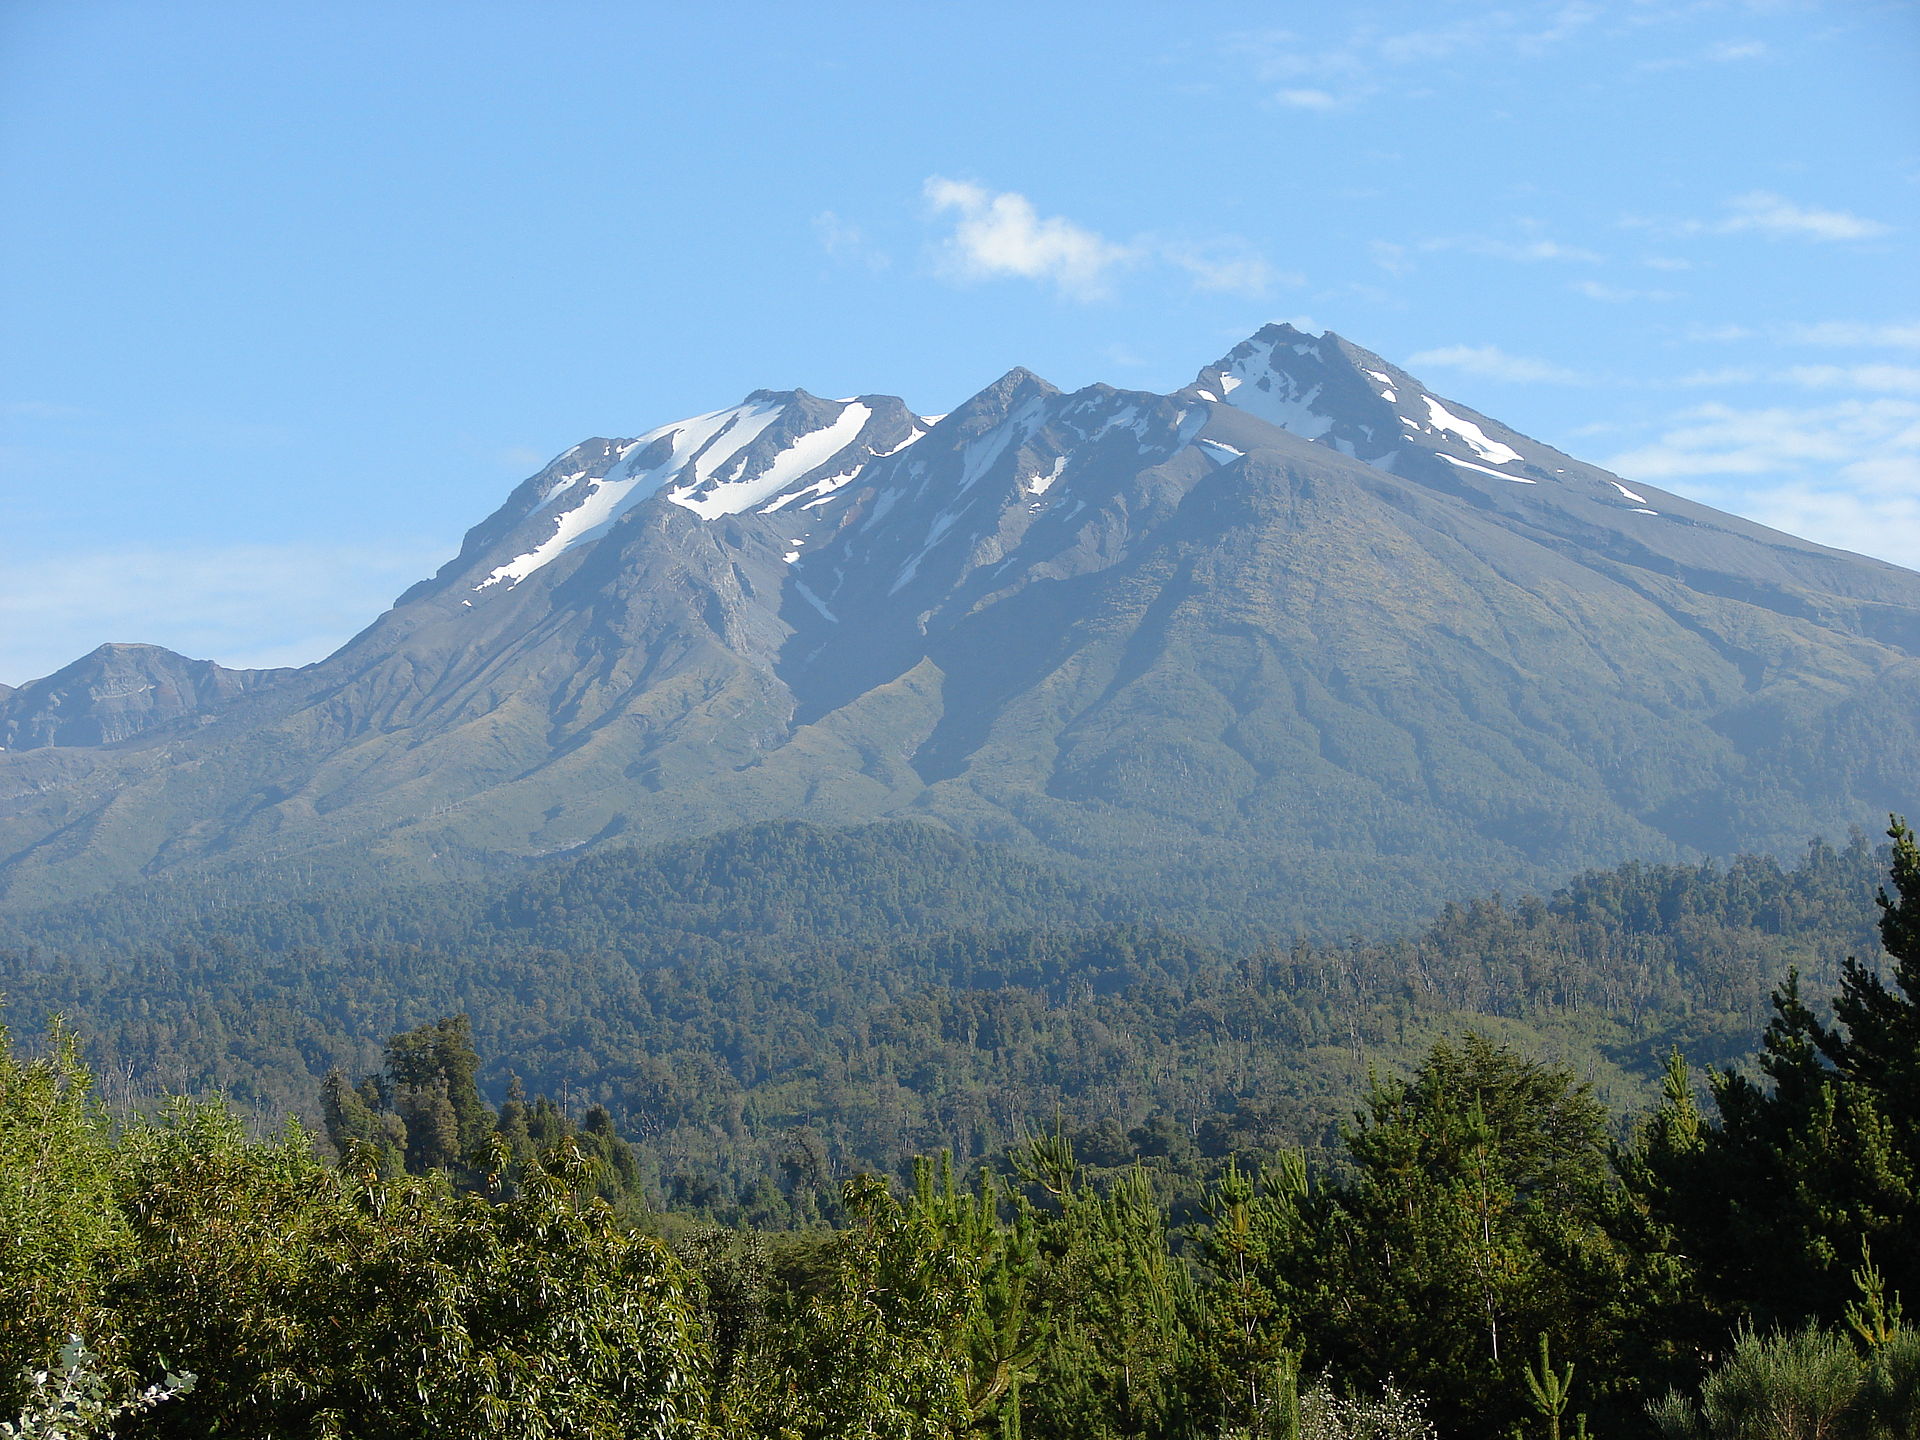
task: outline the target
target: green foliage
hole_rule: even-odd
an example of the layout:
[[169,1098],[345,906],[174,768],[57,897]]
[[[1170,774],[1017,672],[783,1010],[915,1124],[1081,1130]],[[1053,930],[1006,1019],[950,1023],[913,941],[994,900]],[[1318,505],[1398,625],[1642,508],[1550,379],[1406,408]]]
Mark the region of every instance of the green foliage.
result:
[[1275,1191],[1261,1268],[1278,1305],[1300,1326],[1309,1363],[1338,1364],[1345,1373],[1380,1384],[1397,1379],[1429,1396],[1442,1429],[1476,1423],[1498,1433],[1524,1417],[1529,1341],[1550,1334],[1592,1375],[1599,1393],[1628,1388],[1643,1364],[1631,1338],[1651,1298],[1609,1225],[1617,1204],[1609,1182],[1604,1111],[1567,1071],[1530,1061],[1471,1033],[1459,1042],[1438,1044],[1410,1082],[1379,1084],[1346,1139],[1352,1172],[1307,1194]]
[[[1530,1364],[1524,1372],[1528,1395],[1543,1425],[1547,1440],[1561,1440],[1564,1421],[1572,1399],[1574,1366],[1570,1361],[1556,1371],[1552,1361],[1549,1338],[1543,1333],[1539,1338],[1539,1362],[1537,1367]],[[1576,1416],[1572,1435],[1578,1440],[1584,1440],[1586,1433],[1585,1416]],[[1526,1428],[1516,1428],[1514,1435],[1525,1436]]]
[[910,825],[826,831],[792,824],[555,863],[498,891],[466,886],[337,895],[203,911],[138,895],[37,918],[30,943],[0,947],[0,985],[31,1011],[66,1008],[85,1029],[100,1073],[154,1092],[217,1089],[264,1122],[290,1111],[396,1154],[443,1158],[449,1131],[403,1138],[400,1088],[351,1080],[386,1071],[383,1038],[470,1015],[482,1096],[506,1108],[516,1074],[529,1092],[605,1108],[652,1199],[724,1224],[784,1227],[833,1222],[839,1181],[858,1168],[904,1176],[915,1154],[951,1149],[963,1165],[1008,1152],[1026,1116],[1057,1117],[1090,1168],[1121,1168],[1139,1159],[1191,1196],[1229,1154],[1255,1167],[1294,1147],[1323,1159],[1372,1068],[1404,1075],[1439,1036],[1470,1026],[1578,1066],[1615,1110],[1640,1107],[1672,1049],[1722,1064],[1750,1050],[1772,985],[1794,965],[1822,984],[1874,943],[1870,903],[1883,866],[1865,842],[1811,847],[1798,866],[1750,856],[1724,866],[1629,866],[1580,878],[1554,897],[1458,904],[1406,939],[1277,947],[1242,929],[1231,949],[1145,924],[1141,897],[1114,898],[1001,850]]
[[1920,1419],[1920,1332],[1901,1330],[1864,1358],[1844,1336],[1810,1324],[1797,1331],[1764,1335],[1745,1330],[1738,1338],[1729,1357],[1703,1380],[1697,1402],[1672,1392],[1649,1408],[1656,1423],[1668,1440],[1910,1440]]
[[[29,1353],[51,1326],[84,1317],[110,1360],[107,1369],[71,1352],[58,1375],[46,1361],[26,1366],[20,1426],[99,1425],[122,1413],[141,1435],[314,1437],[625,1437],[705,1434],[706,1356],[688,1278],[659,1242],[626,1230],[590,1189],[590,1159],[574,1152],[556,1176],[530,1167],[509,1194],[455,1194],[442,1172],[426,1178],[337,1169],[319,1160],[297,1124],[267,1142],[250,1138],[242,1120],[220,1102],[177,1101],[112,1138],[86,1102],[88,1078],[59,1030],[48,1056],[25,1063],[0,1049],[6,1115],[10,1348]],[[171,1381],[142,1388],[133,1377],[172,1364],[202,1377],[190,1390]]]
[[1046,1220],[1040,1227],[1041,1291],[1053,1315],[1052,1333],[1038,1360],[1025,1423],[1031,1433],[1069,1440],[1103,1440],[1112,1436],[1167,1433],[1175,1429],[1183,1408],[1182,1371],[1186,1367],[1193,1293],[1190,1273],[1170,1251],[1166,1210],[1144,1171],[1136,1168],[1116,1176],[1103,1188],[1089,1183],[1076,1162],[1070,1142],[1058,1136],[1032,1136],[1014,1155],[1014,1166]]
[[0,1026],[0,1410],[24,1403],[19,1377],[44,1369],[69,1335],[93,1332],[98,1316],[98,1287],[125,1236],[124,1220],[111,1203],[115,1168],[105,1121],[92,1099],[92,1078],[80,1059],[78,1038],[57,1020],[42,1054],[29,1060],[15,1056],[7,1030]]
[[[414,985],[446,1019],[409,1018],[315,1087],[337,1165],[297,1123],[271,1133],[228,1102],[177,1100],[108,1125],[75,1041],[61,1028],[34,1058],[0,1047],[0,1303],[24,1406],[47,1408],[60,1340],[81,1332],[100,1348],[94,1401],[120,1405],[174,1364],[202,1376],[195,1388],[121,1421],[127,1434],[307,1437],[739,1435],[1204,1440],[1456,1434],[1644,1434],[1648,1395],[1678,1385],[1659,1417],[1677,1435],[1745,1434],[1768,1404],[1857,1440],[1911,1433],[1920,1352],[1901,1310],[1910,1211],[1859,1208],[1861,1158],[1882,1155],[1880,1202],[1893,1193],[1909,1112],[1912,839],[1897,830],[1890,975],[1833,965],[1842,992],[1830,1022],[1785,991],[1748,1109],[1703,1109],[1679,1057],[1667,1063],[1663,1104],[1626,1149],[1602,1099],[1636,1095],[1599,1043],[1654,1068],[1653,1042],[1708,1004],[1705,956],[1740,924],[1829,923],[1858,875],[1833,851],[1797,870],[1615,871],[1548,901],[1474,905],[1408,942],[1231,955],[1158,931],[965,935],[860,949],[762,950],[649,968],[637,951],[543,955],[495,935],[464,960],[400,950],[306,975],[299,955],[229,948],[217,962],[275,995],[291,1067],[328,1055],[292,1000],[348,973]],[[1755,1331],[1736,1285],[1838,1267],[1851,1286],[1823,1299],[1827,1330]],[[513,1056],[536,1076],[601,1075],[565,1107],[486,1060],[465,1015],[537,1042]],[[1733,1212],[1774,1244],[1729,1279],[1687,1223]],[[540,926],[599,925],[618,905],[612,869],[578,908],[562,889],[537,908]],[[948,1133],[967,1137],[960,1161],[917,1162],[905,1187],[869,1166]],[[1729,1191],[1734,1134],[1796,1189]],[[1509,979],[1524,1003],[1488,1000],[1475,1029],[1450,1037],[1454,1002]],[[1746,953],[1754,974],[1811,943],[1786,932]],[[657,1054],[633,1045],[610,995],[669,1043]],[[1362,1070],[1377,1072],[1352,1124],[1327,1123]],[[1585,1058],[1592,1082],[1535,1051],[1546,1033]],[[191,971],[230,1039],[217,970]],[[652,1214],[645,1197],[680,1194],[679,1214]],[[1046,1133],[1022,1131],[1023,1110],[1056,1115]]]
[[1034,1293],[1034,1237],[1030,1222],[1000,1223],[997,1187],[985,1177],[971,1194],[957,1187],[949,1162],[936,1168],[922,1161],[911,1194],[902,1202],[875,1176],[848,1181],[844,1201],[852,1225],[838,1240],[830,1272],[815,1290],[782,1295],[765,1323],[751,1364],[737,1369],[733,1394],[723,1399],[724,1423],[756,1433],[812,1437],[942,1437],[975,1431],[1010,1437],[1020,1435],[1021,1385],[1034,1376],[1033,1362],[1049,1322]]
[[516,1079],[498,1113],[482,1100],[474,1078],[480,1066],[466,1015],[422,1026],[388,1041],[384,1070],[353,1085],[338,1070],[327,1075],[321,1097],[328,1138],[338,1153],[383,1176],[441,1174],[463,1191],[504,1184],[510,1189],[528,1174],[570,1167],[592,1192],[614,1202],[633,1202],[641,1190],[641,1176],[631,1146],[617,1134],[607,1109],[594,1105],[579,1123],[545,1096],[528,1103]]
[[1891,964],[1889,976],[1851,959],[1844,967],[1829,1026],[1803,1001],[1796,976],[1777,991],[1759,1062],[1760,1080],[1731,1070],[1710,1077],[1718,1118],[1702,1120],[1685,1091],[1676,1089],[1643,1135],[1631,1171],[1653,1217],[1671,1230],[1675,1247],[1698,1271],[1711,1320],[1746,1315],[1777,1325],[1840,1320],[1852,1291],[1851,1270],[1869,1250],[1893,1294],[1920,1294],[1920,850],[1903,824],[1892,827],[1894,898],[1881,894],[1882,933]]
[[196,1376],[167,1374],[163,1380],[128,1393],[111,1370],[75,1335],[70,1338],[52,1367],[31,1372],[23,1409],[14,1421],[0,1421],[0,1440],[110,1440],[116,1421],[142,1413],[166,1401],[191,1392],[196,1382]]

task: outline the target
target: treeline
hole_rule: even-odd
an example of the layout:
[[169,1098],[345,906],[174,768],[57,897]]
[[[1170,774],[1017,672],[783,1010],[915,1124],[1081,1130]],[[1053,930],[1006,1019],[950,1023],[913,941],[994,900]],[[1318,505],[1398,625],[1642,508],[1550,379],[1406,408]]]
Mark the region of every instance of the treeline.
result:
[[1105,1167],[1145,1158],[1186,1192],[1230,1154],[1256,1164],[1294,1146],[1325,1153],[1371,1070],[1405,1075],[1437,1038],[1469,1025],[1576,1068],[1617,1114],[1652,1105],[1667,1053],[1731,1064],[1754,1048],[1771,987],[1796,966],[1817,995],[1836,984],[1845,955],[1875,956],[1871,898],[1886,861],[1861,835],[1840,848],[1815,843],[1797,865],[1749,856],[1724,866],[1628,866],[1583,877],[1556,895],[1454,905],[1420,933],[1399,939],[1224,948],[1130,915],[1126,904],[1001,850],[912,825],[832,830],[777,824],[655,850],[606,852],[552,867],[499,894],[459,886],[171,916],[157,941],[152,916],[98,902],[37,921],[34,940],[0,952],[0,986],[17,1018],[64,1012],[86,1036],[103,1091],[115,1100],[218,1089],[255,1117],[297,1112],[317,1126],[326,1074],[376,1071],[382,1039],[454,1013],[471,1016],[482,1092],[499,1100],[514,1083],[582,1112],[599,1105],[633,1149],[652,1196],[729,1224],[802,1224],[832,1205],[840,1179],[860,1169],[905,1174],[914,1155],[950,1150],[965,1164],[1006,1152],[1029,1116],[1047,1117]]
[[1898,829],[1880,928],[1890,966],[1843,963],[1826,1019],[1783,985],[1752,1074],[1711,1071],[1709,1110],[1677,1057],[1667,1065],[1662,1104],[1620,1144],[1591,1086],[1566,1069],[1472,1032],[1431,1045],[1406,1079],[1376,1082],[1327,1163],[1282,1150],[1264,1167],[1218,1166],[1183,1237],[1149,1167],[1091,1173],[1068,1135],[1042,1127],[966,1184],[948,1159],[918,1162],[906,1187],[867,1172],[842,1183],[832,1224],[797,1233],[721,1230],[635,1207],[643,1183],[608,1115],[518,1094],[489,1106],[466,1024],[447,1019],[394,1036],[367,1076],[330,1075],[323,1088],[334,1161],[296,1126],[262,1141],[221,1101],[180,1101],[112,1124],[66,1031],[35,1057],[0,1050],[0,1384],[9,1433],[64,1436],[423,1437],[1047,1437],[1063,1440],[1357,1440],[1361,1437],[1662,1436],[1678,1440],[1901,1440],[1920,1429],[1920,1334],[1905,1322],[1901,1298],[1920,1293],[1920,847]]

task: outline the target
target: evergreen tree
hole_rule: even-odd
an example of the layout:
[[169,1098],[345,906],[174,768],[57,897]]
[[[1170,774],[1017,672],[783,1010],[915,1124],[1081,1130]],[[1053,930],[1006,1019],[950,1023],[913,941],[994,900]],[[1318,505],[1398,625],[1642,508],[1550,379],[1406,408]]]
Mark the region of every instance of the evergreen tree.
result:
[[1793,1326],[1809,1318],[1837,1324],[1852,1292],[1851,1273],[1867,1258],[1880,1267],[1896,1295],[1920,1298],[1920,852],[1910,831],[1898,820],[1892,825],[1894,895],[1880,894],[1881,933],[1890,962],[1888,978],[1854,959],[1846,962],[1829,1026],[1802,1000],[1796,976],[1777,991],[1759,1062],[1762,1081],[1726,1071],[1709,1077],[1719,1116],[1702,1120],[1684,1086],[1670,1088],[1667,1102],[1648,1128],[1628,1169],[1655,1219],[1670,1228],[1676,1248],[1697,1271],[1711,1311],[1722,1326],[1747,1316],[1766,1326]]
[[1648,1300],[1630,1257],[1612,1239],[1604,1111],[1573,1076],[1470,1035],[1456,1044],[1440,1043],[1408,1083],[1378,1085],[1346,1141],[1353,1176],[1324,1186],[1304,1205],[1292,1196],[1275,1196],[1276,1240],[1267,1247],[1271,1288],[1302,1329],[1309,1366],[1334,1366],[1350,1379],[1408,1384],[1431,1397],[1440,1427],[1493,1434],[1524,1417],[1525,1373],[1541,1335],[1552,1337],[1556,1352],[1576,1360],[1602,1396],[1631,1386],[1638,1363],[1625,1352]]

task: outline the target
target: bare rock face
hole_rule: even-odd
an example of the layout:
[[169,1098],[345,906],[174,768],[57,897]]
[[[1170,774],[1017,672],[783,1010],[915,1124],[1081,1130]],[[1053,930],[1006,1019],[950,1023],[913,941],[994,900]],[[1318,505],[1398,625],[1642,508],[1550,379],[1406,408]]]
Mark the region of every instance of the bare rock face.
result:
[[1269,326],[1168,396],[1095,385],[1069,394],[1016,369],[944,417],[918,417],[896,398],[758,390],[734,407],[566,451],[469,533],[460,554],[327,660],[294,672],[233,672],[142,646],[110,646],[0,702],[0,899],[29,904],[141,878],[233,872],[266,889],[289,877],[345,883],[485,874],[611,840],[659,841],[786,817],[826,824],[909,816],[1276,917],[1330,921],[1502,886],[1549,884],[1584,866],[1778,847],[1920,809],[1920,574],[1788,536],[1586,465],[1448,397],[1343,338]]
[[106,644],[48,677],[0,693],[0,749],[19,751],[54,746],[107,746],[190,717],[210,717],[239,695],[295,673],[292,669],[235,670],[202,660],[192,660],[156,645]]

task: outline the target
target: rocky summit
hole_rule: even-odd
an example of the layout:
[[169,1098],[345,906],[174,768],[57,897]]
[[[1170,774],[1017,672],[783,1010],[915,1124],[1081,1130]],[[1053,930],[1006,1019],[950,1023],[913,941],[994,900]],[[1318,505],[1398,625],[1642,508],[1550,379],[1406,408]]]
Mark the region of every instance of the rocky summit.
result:
[[1920,808],[1920,574],[1792,537],[1595,468],[1512,430],[1340,337],[1267,326],[1171,395],[1092,386],[1069,394],[1015,369],[945,416],[918,416],[897,398],[773,391],[627,439],[585,440],[518,487],[446,564],[330,658],[295,671],[234,672],[141,646],[111,646],[0,701],[0,892],[17,907],[162,877],[241,877],[261,889],[489,874],[597,844],[685,837],[786,816],[826,824],[911,817],[1155,887],[1290,923],[1339,926],[1489,886],[1546,884],[1583,866],[1785,847]]

